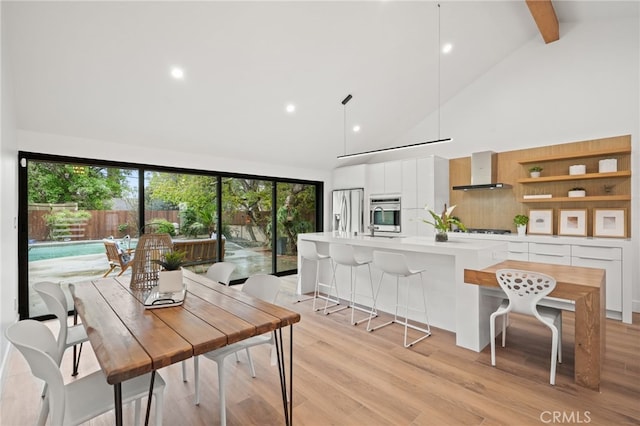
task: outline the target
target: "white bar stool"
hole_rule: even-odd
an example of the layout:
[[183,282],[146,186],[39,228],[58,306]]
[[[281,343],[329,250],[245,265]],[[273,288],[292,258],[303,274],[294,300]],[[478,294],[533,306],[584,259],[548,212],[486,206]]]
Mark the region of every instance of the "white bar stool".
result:
[[[320,307],[316,308],[316,303],[317,299],[323,299],[326,301],[325,308],[335,306],[339,304],[339,299],[336,288],[336,296],[331,296],[331,285],[319,281],[321,261],[326,260],[330,262],[331,256],[319,253],[315,241],[299,240],[297,248],[301,258],[301,274],[304,267],[305,261],[310,262],[314,262],[316,270],[314,288],[314,296],[303,299],[299,299],[298,302],[306,301],[313,299],[313,311],[317,311],[321,309]],[[320,292],[321,287],[330,289],[324,294]],[[333,305],[327,306],[330,301]]]
[[[329,311],[327,311],[325,306],[324,314],[330,314],[348,308],[352,308],[351,317],[351,324],[356,325],[378,314],[374,307],[366,308],[355,304],[356,295],[369,298],[371,299],[373,305],[375,305],[375,293],[374,293],[370,267],[372,260],[371,258],[361,254],[356,254],[353,246],[346,244],[332,243],[329,247],[331,257],[333,261],[333,276],[331,284],[332,288],[335,287],[337,295],[336,272],[338,265],[346,266],[350,268],[350,301],[349,305]],[[366,265],[369,271],[370,291],[370,295],[360,294],[356,294],[356,288],[357,274],[354,278],[354,268],[360,267]],[[354,313],[355,309],[369,314],[369,316],[355,322]]]
[[[381,270],[382,274],[380,280],[374,303],[374,309],[376,309],[378,297],[385,273],[396,277],[396,298],[394,318],[390,321],[372,328],[371,323],[372,316],[370,316],[367,326],[367,331],[373,331],[393,323],[399,324],[404,326],[404,348],[409,347],[431,335],[427,312],[426,299],[422,274],[426,269],[413,269],[409,268],[405,255],[400,253],[373,251],[373,262],[374,266]],[[421,310],[409,307],[409,296],[411,285],[411,277],[415,275],[420,275],[420,288],[422,292],[423,306],[425,310]],[[398,318],[399,297],[400,277],[407,278],[407,286],[405,306],[404,320]],[[410,309],[416,312],[424,312],[426,328],[409,323],[408,313]],[[413,341],[407,344],[407,329],[409,328],[423,332],[424,335]]]

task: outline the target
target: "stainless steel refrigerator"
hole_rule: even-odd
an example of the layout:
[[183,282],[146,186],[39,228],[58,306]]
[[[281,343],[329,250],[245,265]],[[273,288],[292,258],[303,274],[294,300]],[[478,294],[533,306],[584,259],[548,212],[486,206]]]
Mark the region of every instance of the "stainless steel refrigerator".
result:
[[332,212],[333,210],[332,221],[333,223],[332,230],[341,232],[354,233],[356,232],[363,233],[364,225],[364,189],[360,188],[355,189],[333,190]]

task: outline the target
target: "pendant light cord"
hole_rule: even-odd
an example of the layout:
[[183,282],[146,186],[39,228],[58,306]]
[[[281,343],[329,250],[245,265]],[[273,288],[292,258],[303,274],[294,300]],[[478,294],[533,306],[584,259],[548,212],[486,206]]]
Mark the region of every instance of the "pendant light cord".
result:
[[438,103],[438,139],[442,138],[441,137],[441,84],[441,16],[440,18],[441,11],[441,7],[440,3],[437,4],[438,10],[438,44],[437,48],[438,60],[438,87],[437,91]]
[[344,155],[346,155],[346,132],[346,104],[343,104],[343,131]]

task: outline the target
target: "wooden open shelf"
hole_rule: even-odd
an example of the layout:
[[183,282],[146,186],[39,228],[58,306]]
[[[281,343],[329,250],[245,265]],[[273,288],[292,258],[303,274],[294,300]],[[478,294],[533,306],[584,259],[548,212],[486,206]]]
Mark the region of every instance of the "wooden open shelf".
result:
[[631,195],[603,195],[601,196],[570,197],[554,197],[550,198],[530,199],[525,199],[523,198],[519,200],[522,203],[545,203],[568,202],[584,202],[607,201],[631,201]]
[[621,147],[617,148],[600,150],[595,150],[562,154],[555,154],[539,157],[523,159],[519,160],[518,163],[523,164],[537,163],[541,162],[561,160],[584,158],[588,158],[592,157],[622,155],[631,153],[631,147]]
[[616,171],[618,172],[598,173],[591,173],[579,175],[571,175],[549,176],[534,178],[522,178],[517,180],[517,182],[522,184],[537,183],[581,180],[600,179],[631,177],[631,171]]

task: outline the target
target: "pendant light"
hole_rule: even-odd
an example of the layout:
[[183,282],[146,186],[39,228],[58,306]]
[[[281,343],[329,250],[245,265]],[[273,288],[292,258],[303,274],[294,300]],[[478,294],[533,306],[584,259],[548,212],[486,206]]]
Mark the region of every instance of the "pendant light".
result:
[[452,141],[452,138],[441,138],[440,133],[441,114],[440,112],[441,96],[440,92],[441,72],[441,26],[440,9],[441,5],[437,4],[438,10],[437,40],[438,42],[438,63],[437,78],[438,82],[437,91],[438,105],[437,116],[438,138],[435,140],[427,141],[404,145],[367,151],[356,153],[346,154],[346,104],[352,99],[352,95],[350,94],[341,101],[344,108],[344,154],[337,157],[338,160],[347,159],[371,155],[380,153],[391,152],[415,148],[427,145]]

